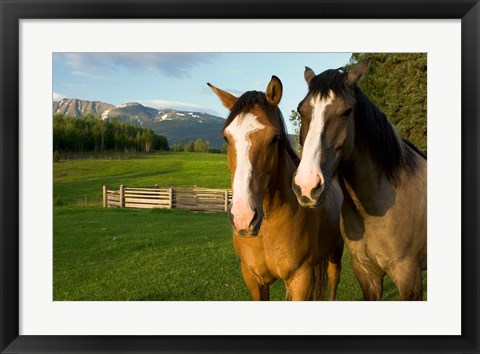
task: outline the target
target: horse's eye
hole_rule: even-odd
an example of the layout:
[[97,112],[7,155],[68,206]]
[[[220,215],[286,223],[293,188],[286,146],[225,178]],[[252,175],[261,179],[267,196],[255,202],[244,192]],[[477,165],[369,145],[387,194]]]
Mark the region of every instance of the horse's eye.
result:
[[346,110],[341,116],[345,118],[349,117],[352,112],[352,108],[350,108]]
[[223,137],[224,141],[228,144],[229,143],[226,137],[224,135]]

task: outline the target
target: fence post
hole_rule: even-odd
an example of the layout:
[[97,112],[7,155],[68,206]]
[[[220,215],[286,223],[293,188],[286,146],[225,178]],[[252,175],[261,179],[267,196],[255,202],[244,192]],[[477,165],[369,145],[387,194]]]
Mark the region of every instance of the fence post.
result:
[[224,203],[224,210],[227,211],[228,211],[228,190],[225,190],[224,195],[225,200]]
[[105,185],[103,185],[103,207],[106,208],[107,206],[107,186]]
[[120,207],[123,208],[125,207],[124,189],[124,185],[120,185],[119,193],[120,195]]
[[173,188],[169,188],[169,209],[172,209],[173,207]]

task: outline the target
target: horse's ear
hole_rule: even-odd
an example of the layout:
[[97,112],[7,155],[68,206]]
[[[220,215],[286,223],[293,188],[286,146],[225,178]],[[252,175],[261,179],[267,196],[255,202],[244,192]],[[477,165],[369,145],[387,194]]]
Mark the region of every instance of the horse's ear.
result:
[[277,106],[280,101],[282,97],[283,86],[279,78],[275,76],[272,76],[271,80],[268,85],[267,87],[266,94],[266,99],[269,104],[273,106]]
[[371,56],[355,65],[348,71],[346,79],[348,85],[352,87],[358,84],[365,74],[367,73],[371,59]]
[[305,67],[304,75],[305,81],[306,79],[307,84],[310,84],[311,79],[316,76],[313,70],[308,67]]
[[209,83],[206,83],[219,98],[222,103],[227,109],[231,110],[237,101],[239,99],[230,93],[220,89],[214,86]]

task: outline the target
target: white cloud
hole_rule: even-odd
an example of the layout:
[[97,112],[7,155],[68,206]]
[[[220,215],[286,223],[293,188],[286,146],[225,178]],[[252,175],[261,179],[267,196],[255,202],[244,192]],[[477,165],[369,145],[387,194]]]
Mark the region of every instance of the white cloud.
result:
[[66,98],[66,96],[60,93],[54,92],[53,91],[53,96],[52,94],[53,101],[60,101],[65,98]]
[[93,71],[106,71],[115,70],[116,67],[123,67],[135,71],[147,71],[159,72],[165,75],[179,78],[182,77],[188,77],[192,68],[205,63],[209,63],[220,54],[213,53],[62,53],[58,55],[63,57],[67,65],[74,69],[74,74],[79,75],[84,75]]

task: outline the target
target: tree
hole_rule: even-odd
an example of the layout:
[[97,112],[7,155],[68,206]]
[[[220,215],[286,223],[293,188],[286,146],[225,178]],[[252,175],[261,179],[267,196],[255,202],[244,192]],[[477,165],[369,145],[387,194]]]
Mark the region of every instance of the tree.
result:
[[194,152],[194,142],[191,140],[185,145],[184,150],[184,151],[189,152]]
[[289,120],[293,126],[294,128],[294,135],[295,135],[294,139],[295,145],[295,149],[300,152],[302,148],[300,144],[299,134],[300,130],[300,125],[301,121],[300,119],[300,115],[297,111],[293,110],[291,110],[291,112],[289,116]]
[[153,144],[153,131],[149,129],[147,129],[143,132],[142,136],[144,151],[149,152]]
[[194,151],[197,152],[208,152],[209,148],[209,141],[204,141],[200,138],[194,142]]
[[395,127],[401,136],[409,140],[421,150],[427,150],[427,53],[380,53],[376,54],[364,53],[353,53],[350,61],[351,65],[371,56],[369,72],[359,85],[366,96],[380,108]]
[[164,150],[166,151],[170,150],[167,138],[165,136],[161,135],[153,134],[153,149],[156,150]]
[[184,147],[183,144],[179,143],[172,145],[171,150],[171,151],[178,152],[184,151]]
[[225,142],[222,146],[220,152],[223,154],[227,154],[228,148],[228,144]]

